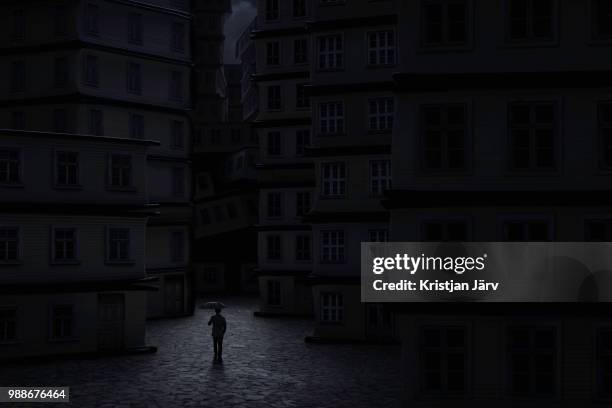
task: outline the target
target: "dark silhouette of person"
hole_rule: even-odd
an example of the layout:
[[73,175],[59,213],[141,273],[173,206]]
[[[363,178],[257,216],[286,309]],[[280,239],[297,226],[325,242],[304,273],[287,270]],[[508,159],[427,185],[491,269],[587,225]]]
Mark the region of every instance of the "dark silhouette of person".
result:
[[216,314],[211,317],[208,323],[209,326],[212,325],[212,333],[214,349],[214,361],[221,362],[222,360],[222,355],[223,337],[226,331],[227,324],[226,323],[226,319],[221,315],[221,311],[220,307],[215,309]]

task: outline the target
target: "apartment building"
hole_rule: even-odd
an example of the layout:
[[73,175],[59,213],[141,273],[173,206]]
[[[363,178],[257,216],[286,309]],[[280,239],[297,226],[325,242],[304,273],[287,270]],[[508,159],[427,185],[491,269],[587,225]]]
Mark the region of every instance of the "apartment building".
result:
[[314,303],[315,325],[312,340],[340,339],[380,341],[392,340],[394,335],[393,320],[387,306],[376,304],[362,304],[360,300],[360,242],[383,242],[388,240],[389,226],[389,214],[380,202],[385,191],[391,187],[390,145],[395,112],[392,74],[397,71],[398,60],[396,2],[390,1],[373,2],[364,0],[348,2],[313,2],[313,18],[308,27],[313,47],[311,70],[311,104],[313,145],[308,154],[315,164],[316,182],[314,209],[305,219],[312,225],[313,242],[313,267],[311,279]]
[[[610,241],[610,122],[612,115],[610,72],[612,60],[607,53],[611,38],[612,16],[609,2],[556,0],[460,1],[443,0],[399,2],[400,73],[396,75],[396,119],[393,136],[393,189],[388,195],[387,207],[392,210],[391,237],[395,241]],[[451,407],[464,401],[472,406],[529,407],[609,407],[612,396],[612,367],[609,359],[612,335],[609,309],[605,304],[585,303],[562,305],[529,304],[525,305],[441,304],[398,309],[397,323],[403,343],[405,380],[404,403],[412,407]],[[588,271],[577,285],[575,298],[595,302],[602,288],[593,279],[593,271]]]
[[196,293],[201,294],[218,291],[245,292],[256,290],[256,281],[253,275],[256,259],[256,236],[252,227],[256,221],[256,185],[254,168],[258,156],[257,141],[251,132],[250,125],[243,121],[241,98],[242,67],[238,65],[223,65],[224,36],[223,31],[224,22],[231,9],[231,1],[204,1],[196,7],[196,61],[197,83],[196,107],[193,117],[195,129],[195,194],[196,283]]
[[306,151],[311,143],[311,104],[307,88],[310,83],[311,41],[305,22],[313,15],[310,1],[269,1],[259,0],[256,27],[252,34],[255,43],[256,63],[256,72],[253,77],[259,92],[259,113],[255,122],[260,142],[260,161],[258,165],[259,202],[258,249],[258,266],[260,301],[259,315],[281,314],[312,315],[312,294],[306,278],[312,273],[313,253],[313,239],[310,225],[303,222],[304,217],[312,208],[314,197],[314,169],[312,159],[306,156]]
[[[142,190],[148,203],[159,203],[155,216],[148,217],[143,257],[136,264],[146,269],[147,276],[156,278],[158,290],[147,294],[147,317],[189,314],[191,300],[189,295],[191,214],[190,124],[187,115],[191,105],[190,88],[191,53],[190,38],[191,13],[187,2],[154,0],[117,2],[104,0],[80,1],[42,1],[8,1],[1,4],[0,69],[5,79],[0,86],[0,120],[3,128],[138,140],[154,140],[158,142],[147,149],[145,186],[134,186],[129,154],[124,161],[118,186],[108,195],[109,205],[113,199],[120,203]],[[111,180],[115,175],[99,170],[98,177]],[[82,139],[72,138],[76,150]]]

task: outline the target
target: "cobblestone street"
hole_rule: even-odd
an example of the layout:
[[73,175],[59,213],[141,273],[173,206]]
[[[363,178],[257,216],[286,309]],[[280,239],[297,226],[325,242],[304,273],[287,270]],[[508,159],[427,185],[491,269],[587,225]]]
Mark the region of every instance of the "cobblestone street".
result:
[[340,345],[314,345],[304,343],[304,336],[311,334],[312,322],[304,319],[252,317],[257,303],[255,299],[229,298],[222,300],[231,307],[223,311],[229,324],[224,344],[224,361],[222,365],[212,363],[212,341],[209,328],[206,324],[211,311],[198,309],[193,317],[153,321],[147,324],[148,344],[158,346],[158,353],[134,356],[22,365],[5,364],[0,367],[0,385],[42,385],[71,386],[71,406],[90,407],[304,407],[397,407],[400,392],[399,369],[400,348],[395,346]]

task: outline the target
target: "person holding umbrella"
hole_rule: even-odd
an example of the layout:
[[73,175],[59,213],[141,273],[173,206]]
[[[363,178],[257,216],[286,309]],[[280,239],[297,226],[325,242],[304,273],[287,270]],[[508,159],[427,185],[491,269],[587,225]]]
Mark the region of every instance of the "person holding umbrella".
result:
[[223,337],[226,331],[227,326],[225,317],[221,316],[221,309],[222,305],[219,301],[214,307],[215,313],[210,319],[208,323],[210,327],[212,324],[212,332],[214,352],[214,362],[222,362]]

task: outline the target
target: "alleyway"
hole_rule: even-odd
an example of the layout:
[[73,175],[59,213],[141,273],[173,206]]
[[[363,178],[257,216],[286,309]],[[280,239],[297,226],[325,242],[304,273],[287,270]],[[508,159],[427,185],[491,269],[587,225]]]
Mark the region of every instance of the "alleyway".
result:
[[212,360],[210,329],[206,324],[211,311],[198,309],[193,317],[148,322],[148,343],[159,347],[158,353],[120,358],[112,358],[21,366],[17,365],[3,365],[0,369],[0,384],[4,386],[13,385],[42,385],[71,386],[71,406],[90,407],[246,407],[250,408],[265,407],[398,407],[399,386],[399,347],[343,345],[312,345],[303,343],[304,336],[311,333],[312,321],[286,318],[270,319],[253,317],[255,299],[230,298],[222,300],[231,307],[224,311],[228,321],[223,365],[213,365]]

